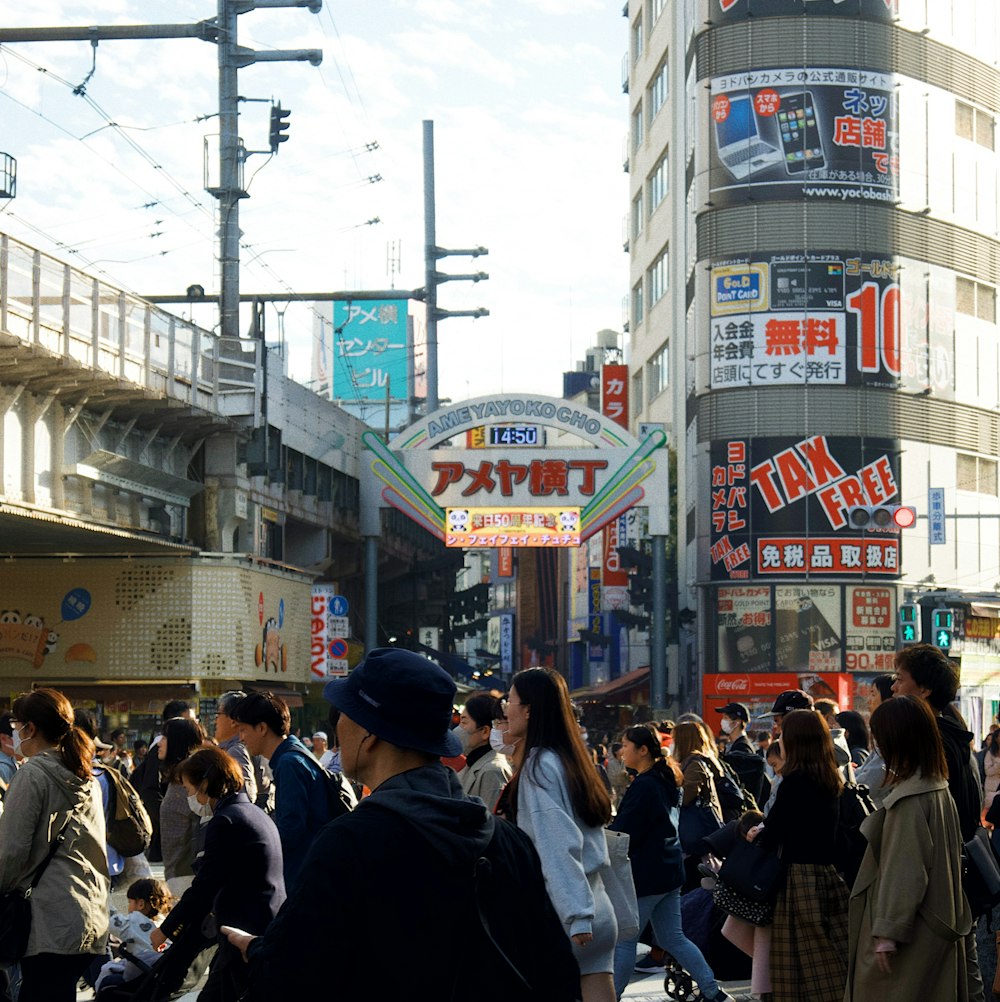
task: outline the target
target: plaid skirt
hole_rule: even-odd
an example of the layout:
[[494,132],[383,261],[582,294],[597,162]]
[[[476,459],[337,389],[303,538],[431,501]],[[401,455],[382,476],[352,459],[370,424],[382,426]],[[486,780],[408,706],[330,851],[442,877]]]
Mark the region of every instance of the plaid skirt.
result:
[[846,988],[848,941],[848,888],[832,865],[816,864],[791,864],[788,869],[786,884],[776,899],[770,953],[771,982],[774,1002],[842,1002]]

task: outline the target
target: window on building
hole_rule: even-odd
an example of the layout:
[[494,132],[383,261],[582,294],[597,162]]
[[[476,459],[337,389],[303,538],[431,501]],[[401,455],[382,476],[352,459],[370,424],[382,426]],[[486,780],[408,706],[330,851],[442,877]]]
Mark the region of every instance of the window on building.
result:
[[644,41],[642,17],[640,15],[633,24],[632,29],[632,42],[633,62],[638,62],[643,53]]
[[643,407],[643,383],[642,370],[640,369],[632,375],[631,408],[631,416],[635,417],[641,414]]
[[668,153],[665,152],[649,177],[649,208],[650,216],[655,211],[666,196],[669,190],[668,169]]
[[653,306],[660,300],[667,290],[668,286],[668,250],[664,249],[650,267],[648,271],[649,281],[649,306]]
[[650,0],[649,9],[649,20],[651,26],[655,24],[666,5],[666,0]]
[[631,236],[634,240],[642,233],[644,221],[643,202],[643,194],[641,190],[636,196],[632,203],[631,222]]
[[956,478],[958,490],[996,496],[998,492],[998,464],[996,460],[967,454],[957,453],[957,462]]
[[632,149],[634,153],[642,145],[644,133],[643,123],[642,104],[641,99],[632,116],[631,130],[632,138]]
[[644,314],[643,289],[643,284],[641,280],[632,290],[632,312],[633,330],[642,322]]
[[996,323],[996,291],[992,286],[962,277],[956,277],[956,312],[976,317],[991,323]]
[[655,355],[651,357],[646,366],[646,379],[648,395],[650,401],[667,388],[669,369],[669,342],[665,342]]
[[649,117],[651,122],[665,103],[668,93],[668,61],[666,56],[658,68],[648,88]]
[[995,149],[995,120],[993,115],[986,111],[974,107],[961,101],[956,101],[956,110],[955,129],[958,136],[991,150]]

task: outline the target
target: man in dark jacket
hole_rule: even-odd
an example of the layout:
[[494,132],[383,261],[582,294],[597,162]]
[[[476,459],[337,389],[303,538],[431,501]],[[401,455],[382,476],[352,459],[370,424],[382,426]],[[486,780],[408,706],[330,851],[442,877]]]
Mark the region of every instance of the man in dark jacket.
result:
[[290,731],[290,715],[286,702],[269,692],[254,692],[232,704],[230,710],[242,743],[251,756],[260,756],[268,760],[275,789],[273,819],[281,839],[285,888],[291,892],[306,853],[319,831],[334,815],[327,774],[318,761]]
[[[458,742],[450,732],[455,685],[446,672],[425,658],[403,649],[376,649],[345,679],[329,683],[324,694],[340,713],[337,730],[345,773],[374,791],[352,812],[327,825],[311,847],[289,900],[263,936],[253,937],[239,930],[223,930],[249,956],[251,999],[302,998],[331,993],[342,999],[387,998],[521,1002],[570,1002],[578,997],[580,976],[568,937],[547,896],[537,854],[524,832],[489,813],[481,801],[466,797],[453,771],[442,765],[439,758],[458,755]],[[385,964],[385,943],[392,943],[392,964]]]
[[[949,790],[956,805],[963,841],[971,839],[980,824],[983,795],[971,748],[972,735],[953,706],[960,683],[959,668],[938,647],[928,644],[917,644],[897,651],[895,658],[895,680],[891,688],[894,696],[910,695],[924,699],[933,709],[943,745],[948,771]],[[975,926],[965,941],[969,984],[969,998],[974,1002],[984,1000],[984,988],[979,968]]]

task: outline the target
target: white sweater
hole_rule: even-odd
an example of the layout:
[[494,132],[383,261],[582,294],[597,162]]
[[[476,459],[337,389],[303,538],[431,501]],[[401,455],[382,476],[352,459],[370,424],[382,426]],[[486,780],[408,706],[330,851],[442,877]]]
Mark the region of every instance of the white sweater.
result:
[[605,833],[601,826],[590,827],[584,824],[576,813],[570,800],[564,768],[558,754],[548,749],[533,749],[525,762],[518,780],[517,824],[531,839],[539,855],[548,893],[555,909],[570,936],[582,933],[591,933],[595,909],[588,877],[596,871],[609,865]]

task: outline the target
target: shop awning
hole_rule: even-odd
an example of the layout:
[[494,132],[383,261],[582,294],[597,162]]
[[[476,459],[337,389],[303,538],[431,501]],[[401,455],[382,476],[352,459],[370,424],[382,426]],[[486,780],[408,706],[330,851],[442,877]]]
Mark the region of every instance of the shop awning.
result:
[[598,701],[607,702],[609,697],[626,694],[631,690],[647,683],[652,669],[648,667],[636,669],[610,681],[593,686],[578,689],[571,692],[571,698],[578,701]]

